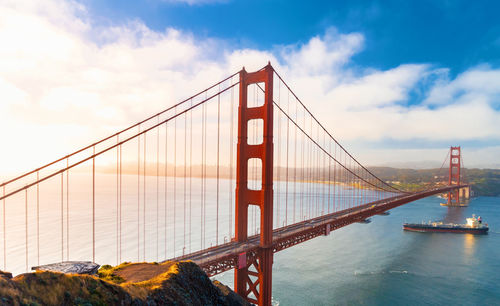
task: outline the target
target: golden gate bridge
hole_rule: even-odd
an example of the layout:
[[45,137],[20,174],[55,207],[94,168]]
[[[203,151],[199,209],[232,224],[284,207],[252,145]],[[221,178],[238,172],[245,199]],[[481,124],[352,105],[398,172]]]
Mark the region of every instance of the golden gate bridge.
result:
[[19,273],[33,265],[74,260],[91,260],[103,263],[131,261],[193,260],[210,276],[234,269],[234,290],[249,301],[261,305],[271,305],[273,254],[318,236],[328,235],[331,231],[416,200],[441,193],[448,193],[448,204],[458,203],[463,182],[460,147],[452,147],[449,154],[449,183],[414,192],[404,191],[380,179],[353,157],[316,118],[269,63],[259,71],[249,73],[244,69],[168,108],[110,136],[1,184],[2,221],[0,241],[3,269]]

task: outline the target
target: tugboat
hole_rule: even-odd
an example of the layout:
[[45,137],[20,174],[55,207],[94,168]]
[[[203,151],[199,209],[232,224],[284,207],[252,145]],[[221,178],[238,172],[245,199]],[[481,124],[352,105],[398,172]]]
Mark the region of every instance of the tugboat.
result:
[[408,231],[425,232],[438,232],[459,233],[482,234],[487,234],[489,229],[488,224],[483,224],[480,216],[477,217],[473,214],[471,218],[466,218],[467,224],[458,224],[450,223],[446,224],[442,222],[438,222],[420,223],[422,224],[414,223],[403,223],[403,229]]

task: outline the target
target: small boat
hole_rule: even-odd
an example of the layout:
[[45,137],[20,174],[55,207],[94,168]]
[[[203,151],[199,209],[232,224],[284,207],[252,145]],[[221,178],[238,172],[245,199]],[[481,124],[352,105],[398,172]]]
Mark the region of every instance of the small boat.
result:
[[476,218],[476,216],[472,214],[472,218],[466,218],[467,222],[466,224],[459,224],[438,222],[420,223],[403,223],[403,229],[407,231],[426,232],[436,232],[459,233],[482,234],[487,234],[489,229],[488,224],[483,224],[480,216]]
[[382,212],[377,215],[386,216],[390,215],[390,211],[384,211],[386,212]]
[[371,223],[371,219],[370,218],[366,218],[368,219],[365,219],[357,222],[363,224],[367,224]]

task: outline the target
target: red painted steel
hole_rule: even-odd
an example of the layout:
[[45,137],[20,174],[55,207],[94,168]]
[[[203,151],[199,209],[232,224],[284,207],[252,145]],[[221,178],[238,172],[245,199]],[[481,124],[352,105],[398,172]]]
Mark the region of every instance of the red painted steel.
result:
[[[263,69],[249,74],[243,69],[240,73],[240,92],[238,120],[237,166],[236,185],[236,218],[235,222],[237,242],[244,242],[248,240],[248,205],[257,205],[260,209],[260,220],[261,228],[259,248],[256,255],[247,259],[245,268],[236,267],[235,272],[235,291],[251,302],[256,302],[260,305],[271,305],[273,250],[272,252],[273,218],[273,67],[269,64]],[[262,185],[261,190],[248,190],[248,161],[252,158],[259,158],[262,162]],[[248,85],[264,82],[265,87],[264,96],[264,105],[257,107],[249,108],[247,103]],[[248,145],[248,120],[263,119],[263,144]],[[257,274],[249,270],[252,265],[256,268]],[[249,297],[252,292],[256,296],[256,301]],[[258,276],[255,281],[249,276]]]
[[[449,176],[449,180],[448,185],[461,185],[461,147],[460,146],[456,147],[450,147],[450,155]],[[460,189],[456,189],[453,191],[448,192],[448,206],[452,206],[459,205],[460,201]]]

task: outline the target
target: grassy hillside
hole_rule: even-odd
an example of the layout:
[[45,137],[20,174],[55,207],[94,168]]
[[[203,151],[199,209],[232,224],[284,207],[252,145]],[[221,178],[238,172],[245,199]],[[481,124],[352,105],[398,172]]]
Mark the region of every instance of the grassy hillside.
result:
[[204,272],[195,264],[189,261],[181,262],[149,263],[125,263],[115,267],[104,265],[99,271],[98,276],[71,274],[67,274],[47,271],[22,274],[14,277],[9,273],[0,271],[0,305],[144,305],[248,305],[248,303],[225,286],[217,282],[212,282]]

